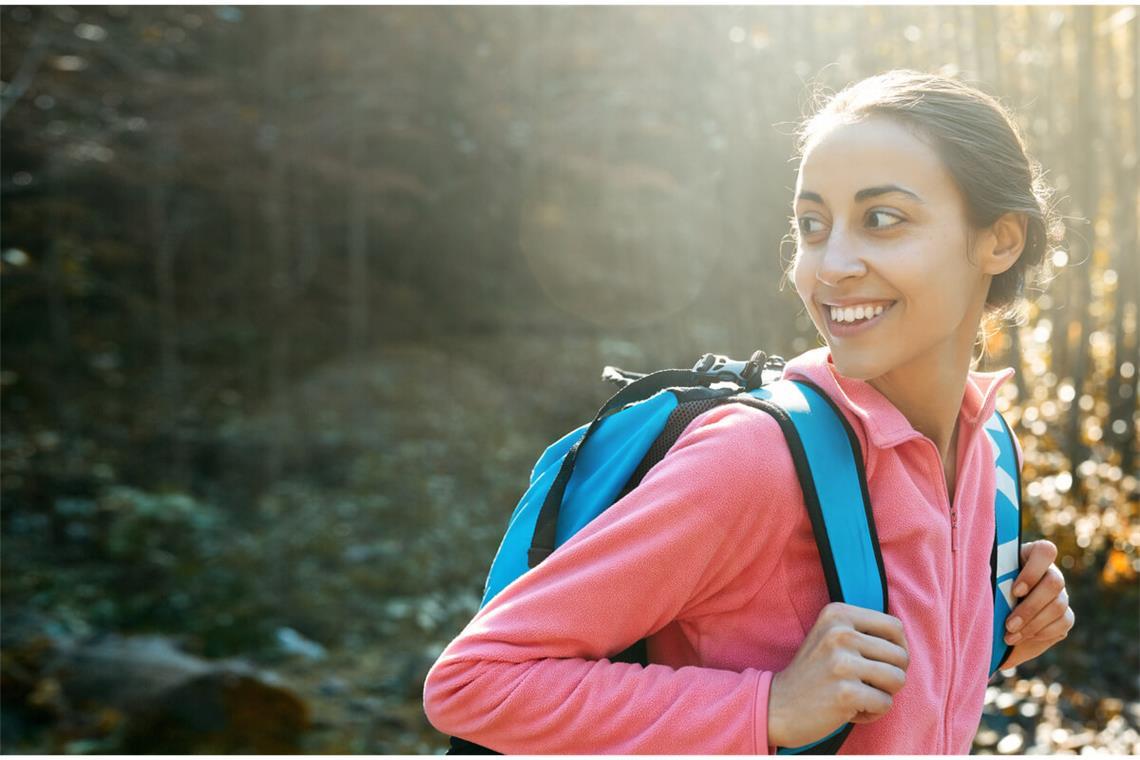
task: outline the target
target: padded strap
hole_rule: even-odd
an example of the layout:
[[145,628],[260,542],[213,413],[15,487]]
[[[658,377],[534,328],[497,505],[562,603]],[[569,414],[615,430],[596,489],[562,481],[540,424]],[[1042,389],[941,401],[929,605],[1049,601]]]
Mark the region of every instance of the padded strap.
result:
[[[854,432],[838,408],[824,392],[808,381],[780,380],[749,393],[776,419],[784,433],[802,488],[805,505],[809,514],[831,600],[885,612],[888,608],[887,583],[870,501],[861,447]],[[821,740],[796,748],[778,748],[777,754],[836,754],[854,726],[849,722]]]
[[1021,482],[1012,432],[997,410],[983,426],[992,449],[996,483],[994,500],[995,532],[994,546],[991,555],[991,582],[993,590],[993,635],[990,666],[990,675],[997,671],[1000,664],[1006,660],[1012,648],[1004,642],[1005,622],[1014,605],[1012,586],[1020,570],[1020,547],[1021,539],[1020,500]]
[[775,415],[785,429],[794,460],[803,457],[801,482],[805,484],[805,501],[811,517],[833,600],[883,612],[888,609],[886,576],[880,552],[860,443],[846,419],[827,395],[811,382],[785,380],[765,386],[770,398],[784,413]]

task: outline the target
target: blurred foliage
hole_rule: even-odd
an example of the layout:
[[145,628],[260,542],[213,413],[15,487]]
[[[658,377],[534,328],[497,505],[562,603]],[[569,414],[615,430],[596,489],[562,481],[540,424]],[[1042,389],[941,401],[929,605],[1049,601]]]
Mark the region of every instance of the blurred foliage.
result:
[[[893,66],[938,70],[975,81],[1009,105],[1058,194],[1068,231],[1055,282],[1031,294],[1024,324],[990,336],[982,368],[1018,366],[999,403],[1025,448],[1026,540],[1043,535],[1057,544],[1078,623],[1068,640],[990,687],[977,752],[1140,750],[1140,487],[1137,480],[1137,143],[1137,21],[1135,7],[813,7],[431,8],[8,6],[1,8],[0,412],[3,610],[42,610],[72,633],[161,631],[177,635],[187,650],[211,657],[245,653],[297,682],[316,710],[311,752],[434,752],[445,746],[419,711],[425,670],[476,610],[487,568],[532,464],[546,443],[584,421],[609,393],[596,376],[606,363],[640,370],[689,364],[705,350],[745,356],[758,346],[789,357],[816,344],[812,325],[780,278],[794,175],[792,133],[811,80],[832,88]],[[3,704],[4,749],[114,752],[114,734],[94,715],[84,732],[56,738],[18,705]]]

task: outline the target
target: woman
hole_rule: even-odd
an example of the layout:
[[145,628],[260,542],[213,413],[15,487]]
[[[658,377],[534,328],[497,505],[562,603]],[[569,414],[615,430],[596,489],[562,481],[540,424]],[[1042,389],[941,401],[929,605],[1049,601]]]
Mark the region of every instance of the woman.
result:
[[[795,200],[793,282],[826,344],[789,361],[784,377],[812,380],[838,405],[859,437],[889,590],[891,615],[831,602],[791,458],[777,423],[763,412],[738,403],[715,408],[693,421],[664,459],[630,492],[539,565],[498,594],[444,651],[425,683],[425,711],[436,728],[505,753],[764,753],[812,744],[849,722],[856,724],[841,748],[842,754],[968,753],[980,718],[989,667],[992,615],[989,559],[993,540],[994,462],[982,424],[993,413],[997,389],[1014,371],[972,372],[972,351],[982,318],[1014,307],[1028,275],[1048,254],[1050,219],[1039,174],[1008,116],[993,98],[949,78],[896,70],[858,83],[831,98],[802,128]],[[1035,657],[1066,635],[1074,621],[1052,543],[1024,544],[1006,642],[1013,645],[1005,669]],[[604,659],[648,636],[649,666]]]

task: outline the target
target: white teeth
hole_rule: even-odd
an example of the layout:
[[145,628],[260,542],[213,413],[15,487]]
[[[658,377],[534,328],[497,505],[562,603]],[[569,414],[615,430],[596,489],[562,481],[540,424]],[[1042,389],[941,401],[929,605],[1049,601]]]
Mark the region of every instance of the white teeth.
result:
[[878,305],[873,307],[869,305],[859,305],[861,306],[843,308],[837,307],[830,307],[831,316],[834,321],[839,322],[853,322],[859,320],[868,319],[882,314],[890,306]]

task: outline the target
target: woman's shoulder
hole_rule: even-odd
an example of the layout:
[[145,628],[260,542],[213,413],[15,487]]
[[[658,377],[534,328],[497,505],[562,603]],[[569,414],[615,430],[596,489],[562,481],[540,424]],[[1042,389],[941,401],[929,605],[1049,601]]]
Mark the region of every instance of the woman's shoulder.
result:
[[725,402],[696,416],[678,438],[678,444],[687,438],[693,437],[715,443],[718,447],[743,451],[754,446],[770,447],[776,439],[783,440],[784,435],[778,422],[772,415],[757,406],[744,402]]
[[793,461],[780,425],[774,417],[760,408],[745,403],[732,402],[722,404],[700,414],[689,423],[657,468],[677,479],[695,476],[707,489],[747,493],[750,489],[761,488],[773,496],[786,489],[790,495],[799,495],[798,482]]
[[665,531],[667,541],[716,546],[716,554],[730,557],[704,591],[720,588],[751,567],[749,586],[764,583],[793,534],[803,533],[807,514],[796,470],[779,423],[765,411],[742,403],[727,403],[702,413],[688,425],[672,448],[632,492],[624,508],[633,511],[646,510],[642,517],[652,520],[654,535]]

